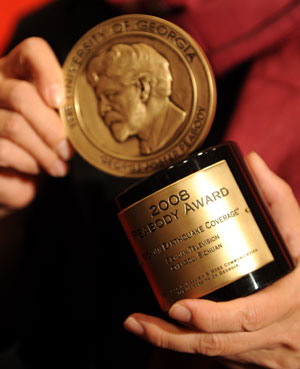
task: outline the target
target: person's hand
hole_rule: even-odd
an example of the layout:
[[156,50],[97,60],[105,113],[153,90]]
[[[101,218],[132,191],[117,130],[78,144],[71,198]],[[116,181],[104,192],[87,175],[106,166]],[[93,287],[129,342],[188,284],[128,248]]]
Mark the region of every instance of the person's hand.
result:
[[72,156],[72,149],[66,138],[62,123],[55,109],[64,104],[64,84],[62,70],[51,48],[42,38],[29,38],[18,45],[7,56],[0,58],[0,218],[13,210],[23,208],[31,202],[36,192],[36,178],[42,170],[52,176],[59,177],[63,176],[67,173],[68,167],[66,161]]
[[233,363],[250,363],[273,369],[293,369],[300,368],[300,269],[299,265],[300,241],[300,212],[298,204],[289,186],[272,172],[257,154],[252,153],[247,158],[248,164],[256,180],[294,260],[296,266],[295,270],[272,285],[250,296],[226,302],[214,302],[202,299],[190,299],[182,300],[174,304],[169,311],[169,316],[183,325],[173,324],[157,318],[137,313],[130,316],[124,323],[125,328],[153,344],[157,346],[173,350],[225,358],[228,366],[237,365]]

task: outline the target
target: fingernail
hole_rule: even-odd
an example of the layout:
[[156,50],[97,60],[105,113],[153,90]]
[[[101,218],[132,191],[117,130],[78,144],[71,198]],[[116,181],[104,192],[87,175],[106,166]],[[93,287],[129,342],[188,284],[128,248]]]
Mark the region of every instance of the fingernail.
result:
[[124,325],[124,327],[131,332],[139,336],[143,334],[144,333],[144,329],[140,323],[134,318],[133,317],[129,317],[125,320]]
[[54,163],[54,164],[51,170],[51,174],[56,177],[64,177],[67,173],[68,169],[66,163],[59,159]]
[[178,303],[174,305],[173,305],[169,311],[169,316],[174,319],[185,323],[191,322],[190,321],[192,317],[191,312],[184,306]]
[[61,86],[58,84],[54,84],[50,86],[49,86],[47,90],[46,91],[46,99],[49,105],[53,107],[58,108],[63,105],[64,105],[65,101],[64,91],[63,91]]
[[56,146],[55,150],[60,157],[65,160],[69,160],[72,156],[73,152],[71,146],[67,140],[65,139],[64,139]]

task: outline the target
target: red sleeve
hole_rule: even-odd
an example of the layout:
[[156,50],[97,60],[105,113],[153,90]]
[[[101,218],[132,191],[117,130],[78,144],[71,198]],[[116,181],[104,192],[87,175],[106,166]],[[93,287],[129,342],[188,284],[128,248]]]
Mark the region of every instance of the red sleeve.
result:
[[300,0],[273,0],[269,1],[255,0],[223,0],[164,0],[169,4],[184,4],[185,10],[182,14],[170,19],[185,29],[202,45],[210,60],[216,75],[220,75],[243,61],[251,59],[252,64],[239,97],[236,107],[223,140],[233,140],[237,142],[245,155],[252,150],[259,153],[273,170],[290,184],[300,203],[300,172],[299,168],[300,154],[300,24]]
[[[179,25],[194,37],[202,47],[210,60],[215,74],[219,76],[247,60],[251,60],[251,67],[247,75],[231,120],[228,125],[224,140],[233,140],[237,142],[245,155],[252,150],[258,152],[272,169],[289,183],[300,202],[300,172],[299,168],[300,152],[300,12],[300,0],[161,0],[160,3],[167,7],[182,7],[181,11],[167,19]],[[133,0],[109,0],[120,4]],[[141,4],[148,0],[134,0]],[[157,5],[153,0],[152,8]],[[218,96],[219,101],[223,96]]]
[[247,1],[235,0],[164,0],[167,5],[183,5],[185,10],[179,15],[168,18],[183,28],[197,40],[207,54],[213,66],[216,75],[218,75],[235,66],[235,65],[255,56],[281,42],[291,35],[298,27],[300,19],[300,2],[293,0],[274,0],[270,1],[254,0]]

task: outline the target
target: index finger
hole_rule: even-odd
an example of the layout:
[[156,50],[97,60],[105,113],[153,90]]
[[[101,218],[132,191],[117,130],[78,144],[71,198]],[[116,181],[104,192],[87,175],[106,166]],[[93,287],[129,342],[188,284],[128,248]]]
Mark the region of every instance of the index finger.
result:
[[23,79],[34,83],[41,96],[48,105],[57,108],[63,104],[65,100],[64,93],[64,79],[61,67],[53,51],[47,42],[41,38],[33,37],[25,40],[17,46],[5,57],[0,60],[0,77]]

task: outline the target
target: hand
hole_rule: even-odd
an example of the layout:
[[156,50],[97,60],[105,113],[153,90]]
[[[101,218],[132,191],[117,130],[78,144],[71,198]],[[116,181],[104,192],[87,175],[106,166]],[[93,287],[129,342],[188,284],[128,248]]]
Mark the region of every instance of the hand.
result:
[[157,346],[173,350],[225,358],[228,366],[236,368],[236,362],[254,364],[273,369],[288,368],[295,369],[300,367],[300,269],[299,265],[300,241],[300,212],[298,204],[288,185],[271,171],[257,154],[251,153],[246,160],[256,180],[287,245],[296,265],[295,270],[272,285],[250,296],[226,302],[214,302],[202,299],[190,299],[182,300],[174,304],[169,311],[170,317],[184,324],[179,326],[154,317],[141,314],[134,314],[127,319],[124,324],[125,328]]
[[68,168],[66,162],[72,155],[71,147],[66,139],[64,130],[59,117],[55,109],[64,104],[64,84],[62,70],[52,50],[44,40],[37,38],[29,38],[21,43],[6,56],[0,59],[0,218],[15,209],[23,208],[32,201],[36,192],[36,177],[43,170],[52,176],[58,177],[66,175]]

